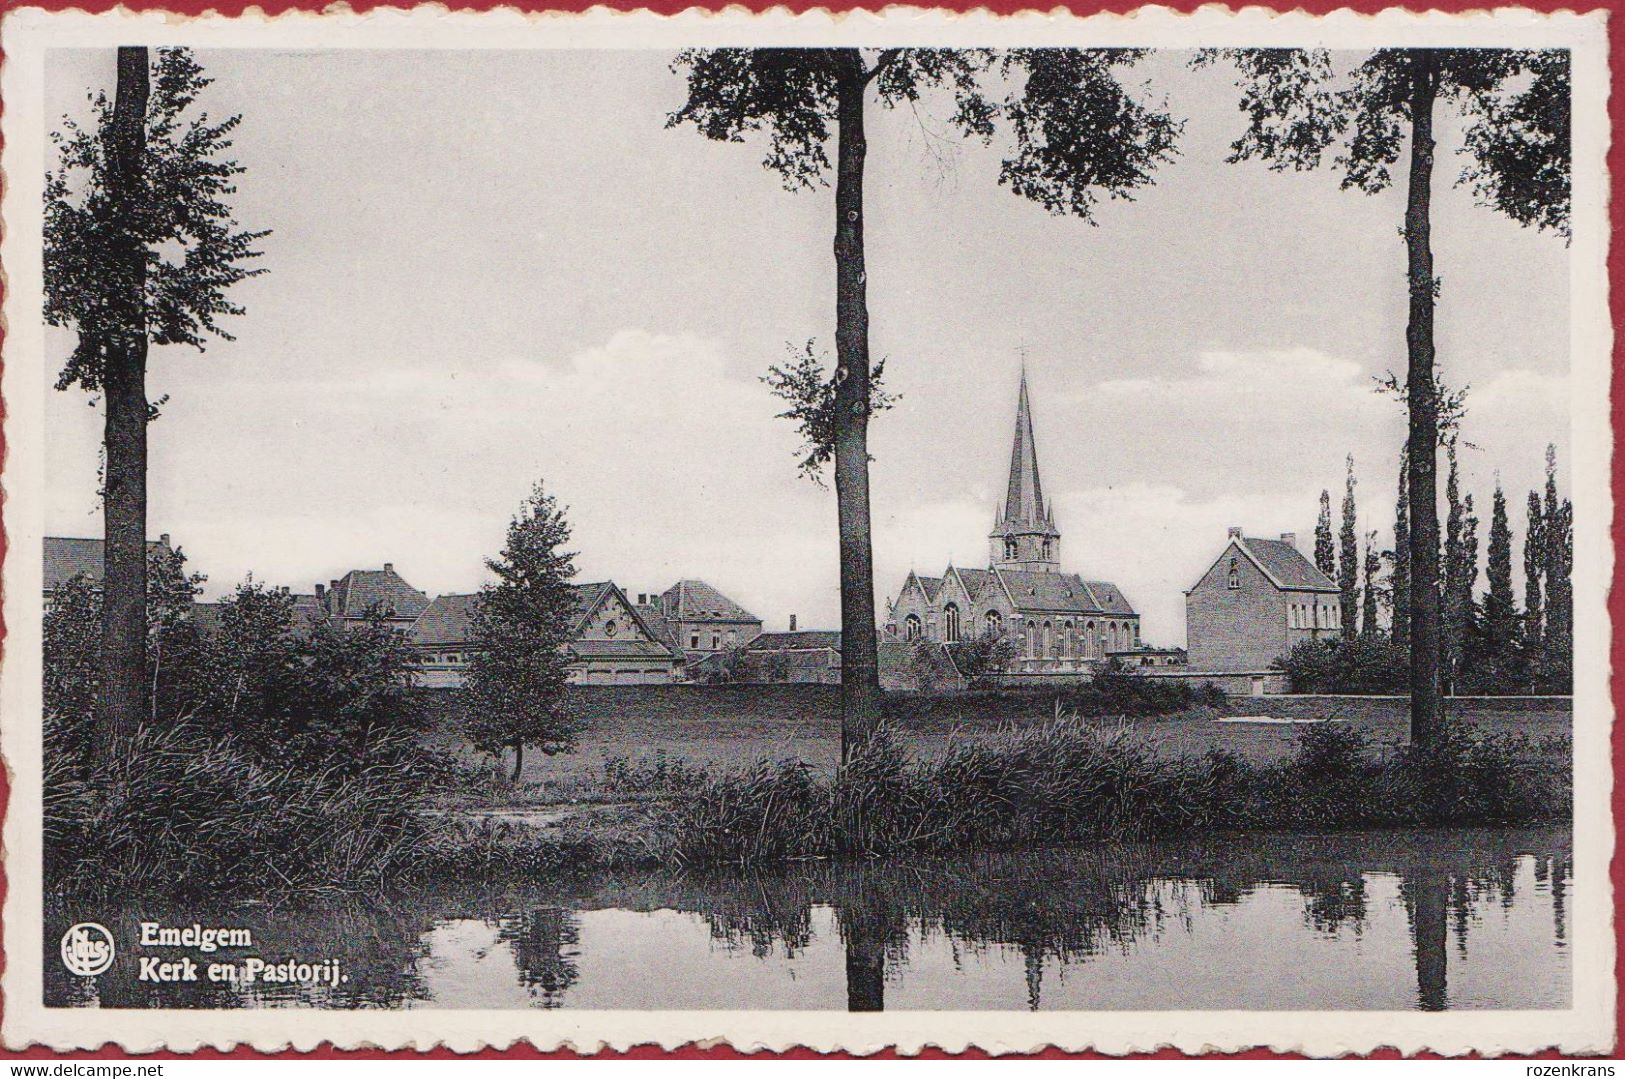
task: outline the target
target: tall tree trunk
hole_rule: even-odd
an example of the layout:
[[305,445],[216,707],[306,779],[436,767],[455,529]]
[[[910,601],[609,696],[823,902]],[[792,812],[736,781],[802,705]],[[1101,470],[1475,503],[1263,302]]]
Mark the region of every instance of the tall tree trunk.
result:
[[522,771],[524,759],[524,744],[522,739],[515,739],[512,745],[514,753],[514,763],[510,781],[517,783]]
[[149,95],[148,50],[144,47],[119,47],[117,54],[117,87],[107,144],[109,202],[115,218],[116,248],[106,252],[106,271],[117,278],[115,329],[105,343],[105,368],[102,380],[105,402],[105,459],[102,672],[97,708],[97,750],[105,760],[114,760],[141,728],[146,667],[146,496],[148,401],[145,395],[147,340],[145,301],[145,249],[130,220],[144,197],[145,120]]
[[1432,50],[1417,50],[1413,57],[1409,108],[1412,130],[1405,232],[1408,258],[1409,314],[1407,327],[1409,428],[1407,449],[1409,509],[1411,716],[1412,743],[1427,749],[1438,745],[1444,722],[1439,684],[1440,664],[1439,528],[1436,483],[1439,403],[1434,368],[1434,277],[1430,238],[1431,177],[1434,161],[1433,115],[1438,83],[1437,55]]
[[842,49],[838,61],[836,225],[834,244],[837,283],[834,453],[839,541],[842,641],[842,762],[875,732],[880,712],[870,513],[867,438],[870,391],[870,370],[863,221],[863,188],[866,147],[863,112],[867,78],[860,53]]

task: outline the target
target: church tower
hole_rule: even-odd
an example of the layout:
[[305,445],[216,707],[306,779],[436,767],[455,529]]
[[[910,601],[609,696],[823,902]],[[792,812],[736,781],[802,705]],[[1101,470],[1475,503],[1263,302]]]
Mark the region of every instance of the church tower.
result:
[[1055,525],[1052,507],[1045,504],[1040,482],[1026,376],[1024,366],[1021,376],[1016,420],[1006,499],[996,516],[994,529],[990,535],[991,563],[1005,569],[1026,571],[1053,572],[1058,568],[1060,535]]

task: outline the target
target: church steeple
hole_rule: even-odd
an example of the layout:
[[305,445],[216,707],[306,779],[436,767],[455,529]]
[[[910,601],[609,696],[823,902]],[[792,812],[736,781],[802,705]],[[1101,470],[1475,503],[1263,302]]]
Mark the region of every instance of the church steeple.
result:
[[1005,505],[1005,520],[1031,524],[1043,524],[1046,518],[1032,426],[1028,386],[1024,365],[1021,373],[1015,429]]
[[1005,503],[997,516],[994,531],[990,534],[993,562],[1013,569],[1051,571],[1058,565],[1059,533],[1054,524],[1053,508],[1044,501],[1037,458],[1026,371],[1023,363],[1020,380],[1015,427]]

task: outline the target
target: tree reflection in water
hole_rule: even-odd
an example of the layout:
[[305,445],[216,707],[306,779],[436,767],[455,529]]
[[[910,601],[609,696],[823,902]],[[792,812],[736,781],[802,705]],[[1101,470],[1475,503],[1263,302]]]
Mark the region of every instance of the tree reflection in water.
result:
[[[1293,890],[1300,896],[1304,928],[1317,935],[1363,934],[1370,915],[1374,880],[1396,881],[1412,946],[1416,1007],[1431,1011],[1451,1006],[1449,943],[1462,957],[1485,910],[1512,906],[1520,857],[1531,859],[1536,890],[1551,895],[1553,941],[1565,947],[1570,840],[1567,830],[1218,837],[1180,842],[856,864],[816,863],[770,873],[602,875],[535,884],[412,891],[380,902],[139,912],[175,924],[249,924],[266,958],[338,956],[352,976],[345,986],[318,989],[197,984],[163,988],[135,980],[136,963],[122,962],[96,980],[68,977],[57,964],[47,964],[46,1000],[55,1006],[217,1007],[285,1003],[350,1008],[433,1001],[424,973],[434,967],[430,944],[442,926],[485,926],[513,959],[511,978],[540,1007],[570,1007],[591,942],[581,927],[587,911],[676,911],[701,917],[713,940],[761,959],[801,962],[831,921],[844,959],[846,1006],[855,1012],[884,1009],[888,985],[910,961],[910,947],[937,948],[958,968],[966,956],[1005,950],[1020,958],[1028,1008],[1043,1006],[1046,974],[1084,967],[1094,958],[1158,943],[1171,927],[1184,938],[1203,911],[1242,903],[1263,891]],[[52,907],[44,928],[48,957],[72,921],[111,919],[107,911]],[[138,938],[134,912],[115,925],[120,942]]]

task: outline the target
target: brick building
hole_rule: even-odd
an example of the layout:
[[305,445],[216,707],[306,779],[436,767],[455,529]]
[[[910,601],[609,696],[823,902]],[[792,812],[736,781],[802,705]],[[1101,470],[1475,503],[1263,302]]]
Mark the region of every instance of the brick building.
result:
[[748,643],[762,632],[762,620],[703,580],[687,579],[679,581],[661,594],[639,594],[638,611],[666,641],[686,654],[690,662],[696,662],[714,653],[725,652]]
[[1187,650],[1189,671],[1267,676],[1273,663],[1301,641],[1334,634],[1340,631],[1339,588],[1297,549],[1295,533],[1284,534],[1277,540],[1243,537],[1241,529],[1232,527],[1223,551],[1186,595]]
[[910,572],[884,620],[887,638],[908,641],[920,639],[952,643],[989,633],[1007,635],[1016,643],[1018,656],[1012,670],[1025,673],[1087,673],[1101,666],[1107,657],[1140,649],[1139,615],[1123,594],[1112,582],[1086,580],[1078,574],[1060,571],[1059,557],[1061,534],[1042,491],[1027,382],[1023,371],[1019,389],[1015,429],[1005,502],[995,514],[988,569],[960,569],[950,564],[941,577],[926,577]]
[[[669,646],[643,619],[618,586],[608,581],[572,586],[576,613],[568,646],[570,681],[577,684],[665,684],[680,680],[683,654]],[[431,688],[461,688],[475,649],[471,628],[477,594],[451,594],[439,596],[423,610],[410,629],[411,639],[419,654],[419,682]]]

